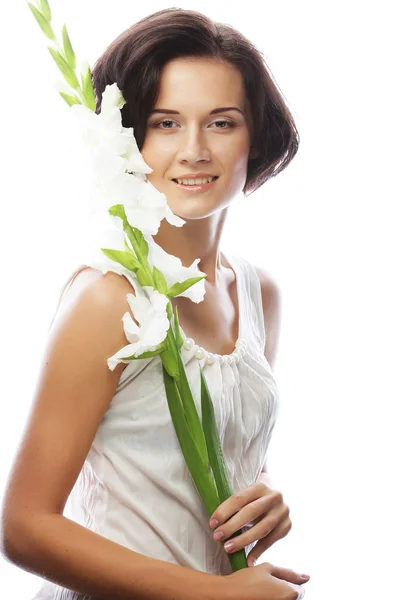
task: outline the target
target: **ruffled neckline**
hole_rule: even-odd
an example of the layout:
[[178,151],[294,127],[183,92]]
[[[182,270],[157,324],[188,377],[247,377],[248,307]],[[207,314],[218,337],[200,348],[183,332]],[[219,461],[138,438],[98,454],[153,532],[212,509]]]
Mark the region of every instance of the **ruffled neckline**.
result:
[[240,270],[234,258],[223,253],[224,258],[234,272],[236,280],[236,284],[238,311],[238,337],[235,343],[235,349],[229,354],[223,355],[211,352],[199,345],[191,338],[187,337],[181,325],[180,330],[184,342],[182,348],[188,353],[192,354],[197,360],[201,360],[205,359],[206,364],[212,364],[215,362],[222,364],[230,364],[237,363],[243,356],[246,352],[247,348],[247,344],[243,336],[243,305],[244,299],[242,293],[242,283]]

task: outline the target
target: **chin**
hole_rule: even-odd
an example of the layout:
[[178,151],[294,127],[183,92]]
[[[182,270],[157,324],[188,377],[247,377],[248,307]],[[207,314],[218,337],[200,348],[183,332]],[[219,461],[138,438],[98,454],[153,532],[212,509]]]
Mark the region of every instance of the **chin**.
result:
[[195,220],[207,218],[213,214],[219,212],[226,207],[220,203],[210,202],[205,202],[203,198],[200,197],[196,199],[192,198],[185,201],[181,201],[168,200],[168,205],[174,214],[185,220]]

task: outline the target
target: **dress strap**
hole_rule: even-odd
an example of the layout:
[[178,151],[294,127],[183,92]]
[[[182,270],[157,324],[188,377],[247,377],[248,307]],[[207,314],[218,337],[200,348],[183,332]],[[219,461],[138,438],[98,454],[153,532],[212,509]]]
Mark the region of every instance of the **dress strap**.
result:
[[242,302],[241,310],[242,325],[242,334],[244,333],[246,338],[251,334],[253,339],[263,353],[264,352],[265,342],[265,325],[260,281],[256,271],[250,262],[242,257],[229,255],[227,257],[232,266],[236,267],[236,272],[240,275],[237,279],[237,292]]

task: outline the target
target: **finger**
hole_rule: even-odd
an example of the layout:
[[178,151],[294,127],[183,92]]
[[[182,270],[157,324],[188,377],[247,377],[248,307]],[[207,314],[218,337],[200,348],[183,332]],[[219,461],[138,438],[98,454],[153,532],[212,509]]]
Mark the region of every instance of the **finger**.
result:
[[240,511],[244,507],[255,500],[265,495],[264,484],[257,482],[242,490],[234,494],[218,506],[210,518],[209,525],[213,528],[211,522],[215,520],[220,524],[224,523],[233,515]]
[[[267,521],[262,521],[256,525],[250,531],[243,534],[239,537],[234,539],[236,540],[242,545],[242,538],[244,541],[243,548],[255,540],[258,540],[256,544],[252,549],[248,556],[252,559],[257,559],[270,547],[276,542],[286,536],[290,530],[292,526],[290,519],[287,519],[279,524],[267,534],[265,529]],[[251,535],[254,537],[249,541],[251,542],[246,541],[246,536]]]
[[[235,539],[237,549],[241,549],[264,536],[275,527],[276,527],[281,519],[280,512],[270,510],[269,501],[267,497],[261,497],[245,507],[233,516],[225,523],[214,531],[213,536],[216,541],[228,540],[235,532],[240,532],[241,528],[245,528],[245,532]],[[219,532],[223,532],[223,537],[217,537]],[[250,527],[248,527],[250,523],[254,524]]]
[[283,580],[294,584],[305,583],[309,578],[308,574],[304,579],[304,576],[298,573],[291,569],[280,567],[274,565],[270,565],[271,568],[269,570],[270,574],[278,578]]

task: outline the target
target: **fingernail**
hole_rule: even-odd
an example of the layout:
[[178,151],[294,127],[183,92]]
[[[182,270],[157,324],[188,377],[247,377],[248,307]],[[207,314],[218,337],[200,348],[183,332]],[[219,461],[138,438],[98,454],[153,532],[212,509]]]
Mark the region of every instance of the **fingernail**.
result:
[[216,519],[212,519],[210,522],[210,527],[213,528],[217,527],[219,524],[219,523]]
[[227,552],[229,552],[235,548],[235,543],[231,542],[226,542],[228,543],[224,544],[224,547]]
[[310,576],[306,574],[302,574],[300,575],[301,579],[305,580],[310,578]]

